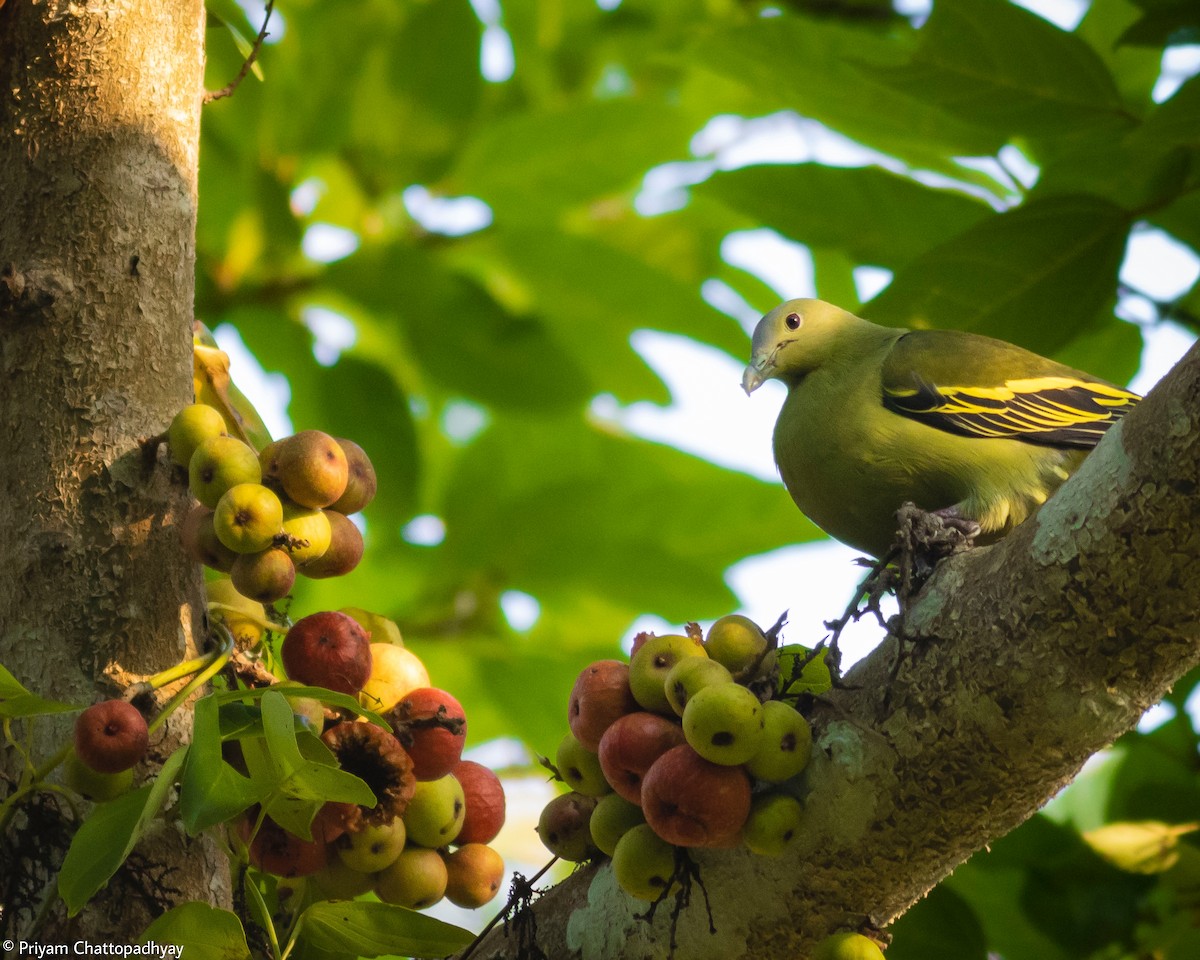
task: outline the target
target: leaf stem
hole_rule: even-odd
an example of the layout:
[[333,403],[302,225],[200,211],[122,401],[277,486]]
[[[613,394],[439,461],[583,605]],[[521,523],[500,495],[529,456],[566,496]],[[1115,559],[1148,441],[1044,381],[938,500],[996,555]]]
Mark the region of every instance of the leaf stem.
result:
[[205,684],[223,668],[228,661],[234,649],[234,640],[232,634],[224,624],[215,621],[214,627],[221,638],[221,645],[203,659],[209,664],[205,669],[195,674],[189,682],[171,698],[149,725],[149,732],[152,733],[163,724],[170,714],[188,699],[193,692]]

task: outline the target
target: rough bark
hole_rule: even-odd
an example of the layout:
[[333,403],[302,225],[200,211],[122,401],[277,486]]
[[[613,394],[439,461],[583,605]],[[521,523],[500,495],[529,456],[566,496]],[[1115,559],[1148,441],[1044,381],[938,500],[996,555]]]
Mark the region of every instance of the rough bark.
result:
[[[83,704],[118,694],[131,681],[193,654],[200,585],[198,570],[183,554],[172,523],[187,501],[162,459],[143,458],[140,442],[164,430],[175,412],[191,400],[191,334],[204,19],[201,0],[32,1],[0,6],[0,335],[0,446],[7,454],[0,487],[0,660],[27,686],[43,695]],[[179,837],[164,837],[138,851],[139,874],[119,873],[108,896],[120,896],[120,910],[90,909],[69,925],[53,915],[37,939],[77,938],[132,943],[156,908],[142,886],[162,901],[228,899],[225,860],[209,842],[182,845]],[[70,732],[71,717],[32,724],[31,752],[44,760]],[[188,719],[182,716],[152,743],[152,755],[162,758],[187,735]],[[9,905],[2,924],[19,938],[29,914]],[[9,862],[0,873],[0,902],[5,886],[29,866]],[[46,867],[58,858],[49,830],[40,838]],[[19,759],[7,747],[0,770],[11,776]]]
[[[965,859],[1028,818],[1076,775],[1086,759],[1129,729],[1200,657],[1200,347],[1196,346],[1042,510],[1003,542],[945,561],[909,609],[901,628],[847,675],[848,688],[821,697],[813,717],[817,749],[803,780],[808,818],[794,852],[778,861],[739,852],[698,853],[717,931],[712,935],[698,895],[680,917],[677,956],[691,958],[804,958],[815,940],[839,928],[892,921]],[[670,909],[659,909],[653,923],[634,917],[645,910],[618,891],[607,866],[582,870],[535,902],[539,945],[549,957],[616,960],[667,957]],[[515,942],[498,929],[471,958],[516,957]]]

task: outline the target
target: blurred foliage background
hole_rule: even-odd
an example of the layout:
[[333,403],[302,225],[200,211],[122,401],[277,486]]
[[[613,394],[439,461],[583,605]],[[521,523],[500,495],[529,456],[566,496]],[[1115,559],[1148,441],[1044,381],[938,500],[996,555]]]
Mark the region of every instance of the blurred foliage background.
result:
[[[381,494],[366,512],[367,556],[351,577],[296,584],[296,610],[362,606],[395,618],[440,685],[455,692],[470,710],[473,742],[510,735],[547,754],[564,732],[568,688],[587,661],[614,656],[635,617],[652,612],[672,622],[712,619],[739,606],[723,574],[740,559],[820,536],[777,485],[627,433],[596,412],[596,403],[671,402],[667,387],[630,343],[635,330],[679,334],[745,360],[748,319],[789,295],[722,256],[728,237],[764,226],[811,252],[818,294],[887,324],[965,328],[1002,337],[1124,383],[1137,369],[1142,331],[1117,315],[1127,290],[1118,275],[1131,233],[1154,227],[1200,250],[1200,78],[1156,98],[1166,47],[1200,43],[1196,0],[1062,0],[1084,14],[1072,32],[1005,0],[943,0],[904,15],[882,0],[768,1],[585,0],[283,0],[260,60],[263,76],[204,109],[197,315],[211,327],[232,325],[265,368],[287,376],[292,423],[356,439],[376,462]],[[1042,815],[970,862],[896,924],[892,960],[1200,957],[1200,852],[1185,838],[1152,873],[1131,873],[1102,860],[1079,834],[1109,821],[1200,819],[1197,737],[1183,705],[1196,679],[1188,678],[1153,732],[1130,734]],[[737,163],[719,150],[715,130],[800,120],[827,139],[854,141],[865,159]],[[218,89],[237,73],[262,7],[209,2],[208,87]],[[1167,304],[1141,297],[1143,325],[1168,319],[1197,328],[1200,287]],[[500,601],[511,590],[537,601],[537,621],[512,627]],[[866,265],[891,281],[863,304],[855,271]]]

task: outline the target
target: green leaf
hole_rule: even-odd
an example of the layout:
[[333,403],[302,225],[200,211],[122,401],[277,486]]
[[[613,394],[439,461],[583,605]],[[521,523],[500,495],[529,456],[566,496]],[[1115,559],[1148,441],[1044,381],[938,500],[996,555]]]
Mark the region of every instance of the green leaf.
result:
[[1104,860],[1123,871],[1141,874],[1158,874],[1169,870],[1178,862],[1181,837],[1200,829],[1200,823],[1170,824],[1159,821],[1128,821],[1107,824],[1083,834],[1083,839]]
[[304,756],[297,742],[295,717],[285,697],[276,690],[268,690],[262,699],[265,738],[242,740],[241,745],[251,780],[268,816],[280,826],[306,840],[311,840],[311,821],[323,804],[330,800],[348,802],[373,808],[377,800],[371,788],[358,777],[338,768],[329,750],[311,752],[311,757]]
[[350,901],[320,901],[308,907],[298,920],[298,939],[308,947],[333,954],[356,956],[365,958],[398,955],[438,958],[457,952],[475,938],[470,931],[402,907],[376,902]]
[[[415,358],[421,363],[426,374],[438,380],[447,390],[502,408],[543,410],[578,405],[589,395],[591,385],[585,372],[547,327],[542,317],[508,311],[477,283],[452,271],[446,264],[416,248],[397,244],[384,248],[368,249],[330,267],[324,282],[345,295],[354,298],[381,317],[395,316],[400,320]],[[446,350],[447,333],[456,337],[456,350]],[[461,325],[447,324],[448,318],[459,318]]]
[[240,919],[233,913],[195,900],[174,907],[151,923],[140,940],[141,944],[153,943],[174,945],[182,948],[189,960],[248,960],[251,956]]
[[216,700],[209,695],[197,701],[194,713],[193,738],[181,776],[180,816],[189,835],[195,836],[208,827],[230,819],[260,798],[252,783],[223,759],[221,749],[222,740]]
[[1126,102],[1148,108],[1152,105],[1151,95],[1162,71],[1162,51],[1119,44],[1121,36],[1141,16],[1141,12],[1132,0],[1105,0],[1090,5],[1075,33],[1087,42],[1106,64]]
[[979,920],[970,906],[960,895],[943,885],[936,888],[888,927],[894,938],[887,951],[887,960],[986,960],[988,955],[987,943]]
[[566,590],[577,596],[601,595],[612,603],[657,613],[675,622],[721,616],[737,606],[723,572],[745,556],[820,535],[790,503],[779,486],[720,468],[666,446],[630,438],[614,428],[588,424],[578,417],[537,421],[498,420],[463,454],[441,510],[448,529],[443,549],[449,562],[483,572],[489,579],[541,596]]
[[1039,353],[1051,354],[1089,325],[1113,295],[1129,226],[1127,213],[1100,198],[1081,196],[1041,198],[989,219],[924,254],[896,274],[891,285],[863,309],[864,315],[875,321],[898,326],[933,327],[972,330],[1020,344]]
[[903,266],[926,249],[954,237],[993,214],[989,206],[960,192],[930,188],[905,177],[872,167],[852,169],[826,167],[813,163],[793,165],[753,166],[718,174],[694,189],[697,194],[715,198],[739,210],[758,223],[812,247],[823,247],[842,250],[858,264],[877,264],[893,269]]
[[1194,0],[1134,0],[1144,12],[1141,18],[1126,31],[1119,42],[1126,44],[1159,47],[1169,45],[1200,43],[1200,18],[1197,14]]
[[79,828],[72,840],[59,874],[58,888],[71,916],[75,916],[99,889],[104,886],[125,860],[163,805],[185,760],[189,748],[185,747],[174,752],[163,765],[153,782],[119,798],[97,806]]
[[901,157],[916,164],[948,172],[959,170],[947,157],[989,155],[1001,147],[1008,136],[988,129],[972,118],[949,114],[933,101],[924,100],[897,86],[884,68],[898,66],[910,48],[911,31],[889,40],[826,20],[783,16],[757,19],[752,23],[704,32],[689,56],[696,77],[702,80],[707,70],[751,92],[743,105],[713,105],[713,84],[693,81],[684,93],[708,108],[709,115],[716,110],[759,115],[775,110],[791,110],[822,122],[864,144]]
[[536,314],[585,371],[591,384],[627,402],[640,399],[667,400],[663,385],[632,348],[628,339],[634,330],[644,328],[680,333],[727,350],[744,350],[747,338],[738,324],[702,300],[698,284],[682,281],[631,253],[613,246],[598,237],[517,228],[492,231],[488,240],[497,248],[495,255],[512,268],[530,294]]
[[79,710],[83,707],[56,701],[48,700],[30,692],[5,668],[0,664],[0,719],[12,719],[20,717],[55,714]]
[[1163,148],[1182,145],[1195,146],[1200,145],[1200,74],[1185,82],[1171,97],[1156,108],[1133,136],[1140,141],[1153,143]]
[[919,34],[920,42],[909,64],[898,68],[881,68],[878,75],[890,78],[909,93],[962,118],[990,127],[1008,138],[1017,135],[1053,139],[1097,128],[1115,134],[1132,124],[1107,66],[1083,40],[1019,6],[990,0],[961,0],[938,4]]
[[438,187],[450,195],[467,194],[482,198],[496,210],[497,220],[528,222],[555,218],[555,211],[618,191],[632,191],[649,168],[664,161],[688,159],[688,141],[695,131],[688,117],[672,107],[650,101],[648,100],[577,101],[551,110],[533,110],[505,116],[479,127],[477,134],[465,145],[449,178]]
[[[269,687],[224,691],[210,695],[218,705],[223,707],[227,704],[260,699],[271,693],[281,696],[286,701],[288,697],[311,697],[329,705],[346,709],[389,731],[391,727],[380,715],[362,706],[355,697],[318,686],[297,685],[287,687],[286,697],[280,691]],[[224,728],[224,718],[222,718],[222,737],[227,739],[233,734]],[[243,721],[240,717],[234,723],[239,727]]]

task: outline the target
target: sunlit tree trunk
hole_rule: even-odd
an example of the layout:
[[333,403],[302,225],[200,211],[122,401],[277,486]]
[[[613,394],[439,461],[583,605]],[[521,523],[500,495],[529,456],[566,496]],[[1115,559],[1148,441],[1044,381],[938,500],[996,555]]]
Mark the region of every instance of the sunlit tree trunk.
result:
[[[41,0],[0,4],[0,451],[0,662],[37,693],[81,704],[116,695],[134,680],[194,654],[200,584],[198,569],[181,552],[174,524],[186,499],[161,458],[143,454],[142,442],[165,429],[175,411],[191,400],[191,345],[204,16],[201,0]],[[68,806],[25,808],[0,851],[1,928],[7,935],[54,942],[84,938],[132,943],[160,907],[182,899],[227,900],[228,872],[212,843],[188,843],[172,827],[148,840],[99,901],[69,924],[53,906],[36,933],[27,926],[53,888],[50,882],[71,828]],[[44,760],[70,734],[71,716],[33,724],[30,754]],[[187,718],[183,715],[152,740],[150,767],[188,736]],[[9,790],[21,758],[5,744],[0,794]]]

